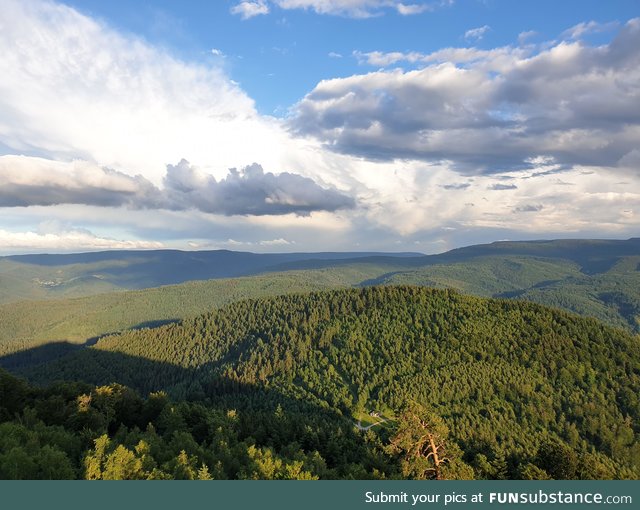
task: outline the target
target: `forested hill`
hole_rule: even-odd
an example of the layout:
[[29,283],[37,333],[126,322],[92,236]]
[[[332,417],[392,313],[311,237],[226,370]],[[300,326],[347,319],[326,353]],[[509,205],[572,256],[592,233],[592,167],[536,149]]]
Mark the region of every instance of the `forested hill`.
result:
[[[365,258],[368,262],[387,263],[400,262],[406,269],[446,264],[467,263],[488,257],[530,257],[560,260],[576,264],[584,274],[593,274],[604,273],[625,257],[640,256],[640,238],[631,238],[626,240],[582,239],[537,240],[529,241],[497,241],[492,243],[467,246],[450,250],[439,254],[408,257],[404,260],[396,261],[383,254],[371,255]],[[348,256],[340,259],[330,258],[304,258],[284,262],[273,268],[278,270],[289,269],[307,269],[349,264],[353,262]]]
[[94,347],[77,352],[24,374],[41,384],[62,378],[100,384],[119,382],[145,393],[165,389],[174,397],[241,409],[288,409],[297,402],[350,418],[375,409],[392,415],[405,401],[414,400],[430,406],[449,425],[452,440],[462,448],[464,459],[480,477],[521,476],[522,466],[545,467],[539,456],[539,446],[553,441],[576,458],[594,477],[640,477],[640,342],[638,337],[571,314],[525,302],[468,297],[453,291],[413,287],[374,287],[237,302],[197,318],[157,328],[131,331],[101,339]]
[[[623,240],[567,240],[494,243],[467,247],[428,257],[401,253],[391,258],[363,252],[355,259],[348,253],[290,254],[258,254],[231,252],[109,252],[73,255],[40,255],[0,258],[0,356],[50,342],[84,343],[88,339],[132,327],[155,324],[194,316],[233,300],[341,287],[380,285],[422,285],[430,287],[451,288],[479,296],[523,299],[561,308],[636,332],[640,332],[640,239]],[[240,278],[208,280],[127,292],[107,292],[114,289],[133,288],[186,278],[204,278],[241,271],[263,271],[260,275]],[[307,257],[306,261],[295,262],[296,257]]]
[[161,250],[142,251],[115,251],[67,254],[40,254],[0,257],[0,303],[19,300],[87,296],[117,290],[142,289],[180,283],[188,281],[235,277],[273,271],[273,267],[301,260],[327,260],[338,261],[344,259],[358,261],[374,256],[383,256],[390,261],[422,255],[418,253],[338,252],[302,253],[257,253],[222,250],[197,251]]

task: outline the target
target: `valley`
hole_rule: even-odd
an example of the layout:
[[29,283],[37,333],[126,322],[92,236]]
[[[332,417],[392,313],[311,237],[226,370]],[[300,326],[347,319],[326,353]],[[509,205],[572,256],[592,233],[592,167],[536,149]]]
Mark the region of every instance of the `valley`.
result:
[[[0,394],[5,439],[0,442],[0,475],[43,477],[53,462],[56,477],[116,478],[378,478],[429,477],[394,447],[410,416],[419,415],[441,433],[454,460],[444,471],[449,478],[503,479],[508,478],[640,478],[640,401],[639,281],[637,240],[528,243],[496,243],[430,256],[315,258],[282,263],[253,276],[192,281],[146,289],[99,293],[73,298],[22,299],[0,304],[0,371]],[[560,473],[554,466],[561,461],[570,467]]]

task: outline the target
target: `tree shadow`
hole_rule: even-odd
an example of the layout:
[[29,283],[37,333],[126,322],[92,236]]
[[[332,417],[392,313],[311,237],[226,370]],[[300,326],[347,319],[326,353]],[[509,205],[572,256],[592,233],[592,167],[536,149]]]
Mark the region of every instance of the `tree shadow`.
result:
[[[70,382],[99,386],[117,383],[131,388],[141,395],[146,396],[153,392],[164,391],[176,402],[181,401],[199,402],[209,408],[227,412],[233,410],[238,412],[240,435],[257,444],[281,449],[296,445],[308,452],[319,451],[329,467],[362,465],[367,467],[358,476],[366,478],[374,469],[384,469],[384,461],[374,454],[363,433],[356,429],[351,413],[335,408],[296,387],[285,389],[273,384],[243,381],[225,371],[224,361],[206,363],[196,367],[183,367],[167,362],[92,347],[74,345],[67,342],[39,347],[20,353],[20,358],[14,355],[0,357],[0,366],[38,386],[49,386]],[[30,360],[32,364],[12,369],[11,365],[17,360]],[[47,361],[52,353],[59,357]]]
[[[111,335],[120,333],[122,331],[113,331],[89,338],[83,342],[70,342],[66,340],[53,340],[41,345],[13,352],[0,357],[0,367],[10,371],[16,371],[20,372],[26,369],[54,361],[83,349],[96,345],[100,339]],[[154,328],[170,324],[178,323],[181,319],[175,318],[146,321],[135,325],[126,329],[137,330],[149,328]]]

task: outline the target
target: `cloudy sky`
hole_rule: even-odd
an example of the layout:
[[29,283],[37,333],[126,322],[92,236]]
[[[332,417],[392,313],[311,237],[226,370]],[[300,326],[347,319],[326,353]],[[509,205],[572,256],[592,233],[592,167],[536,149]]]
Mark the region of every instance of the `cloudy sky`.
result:
[[0,0],[0,254],[150,248],[207,249],[226,248],[251,251],[361,250],[439,252],[459,246],[501,240],[577,237],[626,238],[639,235],[640,203],[640,7],[636,1],[380,0],[87,1]]

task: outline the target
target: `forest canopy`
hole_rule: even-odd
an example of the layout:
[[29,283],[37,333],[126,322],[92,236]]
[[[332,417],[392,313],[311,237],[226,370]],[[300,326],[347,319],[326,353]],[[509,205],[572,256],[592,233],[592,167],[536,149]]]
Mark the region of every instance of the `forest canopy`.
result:
[[[62,378],[93,385],[71,395],[68,388],[79,388],[77,382],[38,391],[18,381],[9,383],[23,389],[6,401],[24,400],[3,412],[4,419],[14,421],[16,414],[30,413],[35,427],[62,426],[81,435],[70,458],[79,477],[89,454],[95,473],[104,473],[111,453],[136,465],[148,454],[165,476],[173,476],[182,450],[197,457],[192,471],[205,465],[212,477],[276,476],[280,468],[272,467],[269,475],[241,466],[229,468],[211,445],[217,430],[239,432],[235,439],[224,438],[225,444],[240,443],[247,451],[238,457],[272,463],[286,470],[290,462],[302,462],[296,475],[326,478],[415,476],[402,468],[402,456],[388,449],[391,439],[401,425],[402,408],[411,400],[427,407],[448,429],[447,439],[460,462],[457,476],[487,478],[639,478],[640,452],[638,433],[640,378],[640,344],[636,336],[568,313],[525,302],[468,297],[453,291],[411,287],[375,287],[242,301],[180,323],[104,337],[94,346],[22,372],[33,381],[45,385]],[[375,410],[389,418],[385,424],[362,430],[355,426],[358,418]],[[150,431],[174,445],[170,455],[152,455],[138,443],[159,444]],[[190,450],[171,438],[174,432],[187,432],[195,441]],[[221,422],[213,429],[190,420],[193,412]],[[161,408],[156,416],[140,411],[148,407]],[[555,470],[559,458],[566,460],[567,469]],[[307,467],[314,457],[324,469]],[[178,425],[167,426],[156,422],[160,417]],[[84,424],[75,430],[67,421],[71,419]],[[18,441],[2,454],[24,446]],[[87,412],[79,415],[80,397]],[[119,401],[112,409],[103,402]]]

